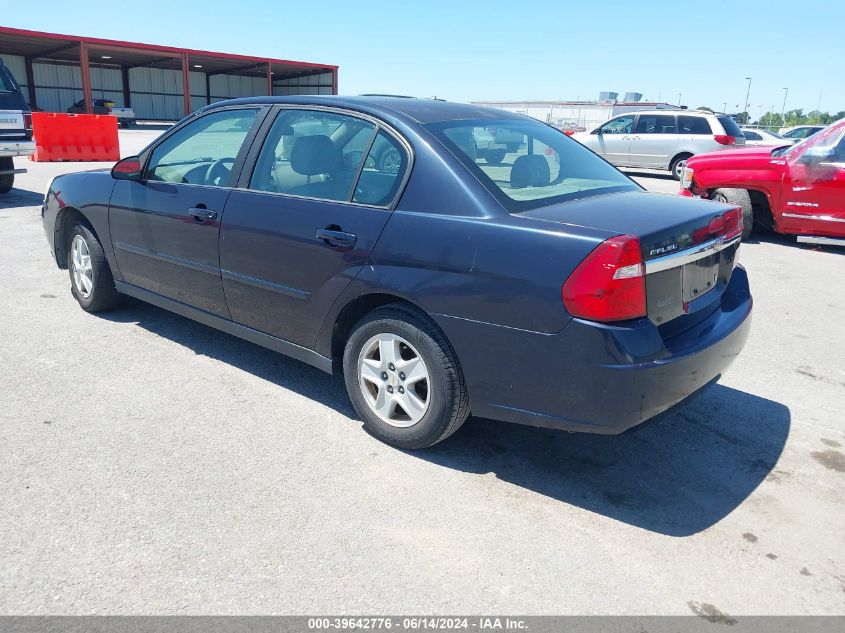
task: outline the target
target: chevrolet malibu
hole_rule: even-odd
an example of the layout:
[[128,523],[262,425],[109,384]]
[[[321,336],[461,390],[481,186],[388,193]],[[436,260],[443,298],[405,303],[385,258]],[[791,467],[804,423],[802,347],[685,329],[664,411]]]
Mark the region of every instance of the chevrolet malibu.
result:
[[[718,378],[742,349],[749,331],[752,302],[746,273],[736,262],[742,226],[741,211],[732,205],[648,193],[594,153],[549,125],[507,112],[439,101],[392,97],[265,97],[218,102],[189,116],[138,155],[121,160],[112,169],[59,176],[49,185],[42,211],[46,237],[59,268],[68,268],[72,294],[84,310],[96,312],[116,307],[122,296],[135,297],[331,372],[341,372],[352,403],[368,431],[385,442],[407,449],[427,447],[453,434],[470,415],[572,431],[618,433],[651,418]],[[483,136],[493,129],[525,140],[500,163],[487,163],[467,140]],[[395,159],[387,168],[379,158],[389,152]]]

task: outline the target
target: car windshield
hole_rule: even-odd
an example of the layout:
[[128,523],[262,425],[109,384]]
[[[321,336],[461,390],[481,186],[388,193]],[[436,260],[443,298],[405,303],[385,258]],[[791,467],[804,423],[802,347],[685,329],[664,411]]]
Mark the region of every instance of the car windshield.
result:
[[582,145],[553,127],[529,119],[504,121],[483,120],[449,121],[429,124],[425,127],[454,153],[509,212],[518,212],[564,201],[615,192],[638,190],[639,186],[616,169]]

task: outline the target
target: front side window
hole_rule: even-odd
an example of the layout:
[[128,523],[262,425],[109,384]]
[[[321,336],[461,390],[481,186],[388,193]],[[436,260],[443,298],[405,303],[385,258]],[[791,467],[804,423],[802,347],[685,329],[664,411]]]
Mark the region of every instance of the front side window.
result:
[[517,212],[563,201],[614,192],[639,190],[638,186],[623,174],[582,145],[556,129],[531,119],[495,122],[496,129],[508,128],[509,134],[518,135],[526,140],[516,152],[506,153],[502,161],[491,159],[490,153],[480,152],[477,147],[478,139],[488,138],[492,122],[488,120],[452,121],[429,124],[425,127],[459,158],[464,164],[501,203],[509,212]]
[[283,110],[276,119],[268,134],[260,153],[249,185],[251,189],[326,200],[345,201],[350,199],[355,181],[375,133],[375,125],[362,119],[332,112],[297,110]]
[[610,120],[601,126],[600,133],[605,134],[625,134],[630,133],[633,127],[634,115],[627,115]]
[[655,134],[672,134],[676,133],[675,118],[673,115],[643,115],[639,115],[636,127],[636,133]]
[[146,179],[154,181],[224,187],[233,185],[230,181],[232,168],[258,113],[257,109],[223,110],[206,115],[184,126],[166,139],[153,150],[145,174]]

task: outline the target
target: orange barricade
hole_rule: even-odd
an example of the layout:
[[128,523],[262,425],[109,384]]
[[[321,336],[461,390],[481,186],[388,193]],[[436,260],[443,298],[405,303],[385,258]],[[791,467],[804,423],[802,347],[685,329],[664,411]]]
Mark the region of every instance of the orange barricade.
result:
[[120,159],[117,118],[110,115],[93,115],[32,112],[33,134],[37,150],[30,156],[30,160],[41,162],[62,161],[116,161]]

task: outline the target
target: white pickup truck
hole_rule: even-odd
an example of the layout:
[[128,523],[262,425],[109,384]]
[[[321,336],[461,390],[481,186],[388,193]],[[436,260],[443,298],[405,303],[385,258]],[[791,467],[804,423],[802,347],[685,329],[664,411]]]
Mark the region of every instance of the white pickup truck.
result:
[[0,195],[12,190],[15,174],[27,172],[23,168],[15,169],[13,157],[31,155],[35,150],[35,144],[32,139],[32,122],[30,109],[25,100],[17,83],[11,73],[0,60]]
[[[117,107],[115,103],[107,99],[94,99],[92,105],[93,114],[100,115],[108,115],[115,116],[118,120],[118,124],[123,127],[128,127],[134,122],[135,116],[133,109],[129,107]],[[84,99],[77,102],[67,110],[68,113],[81,114],[85,114],[85,102]]]

